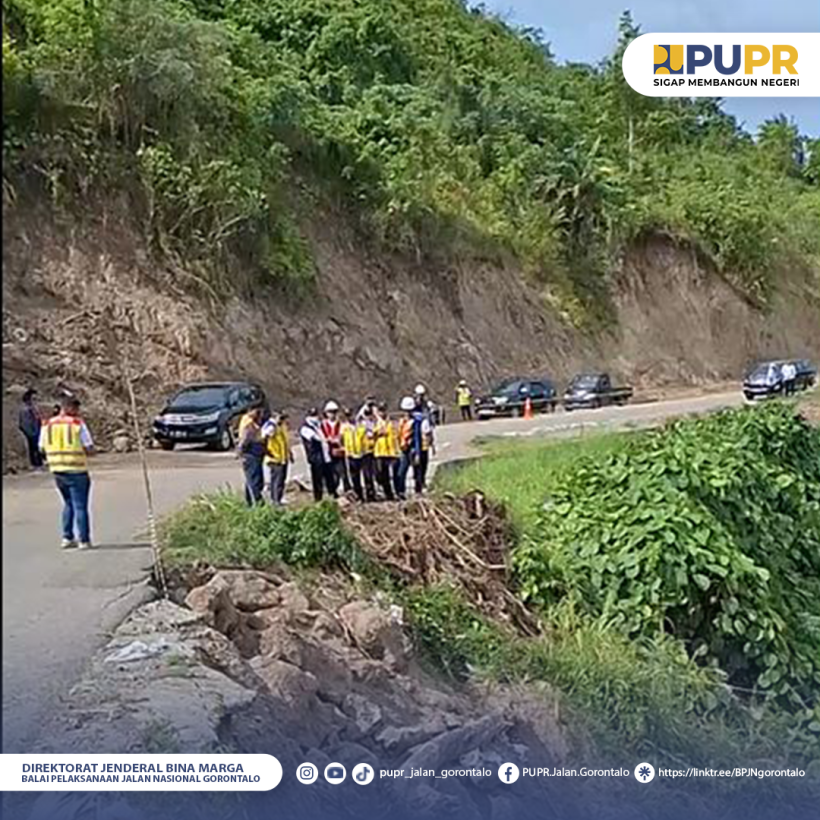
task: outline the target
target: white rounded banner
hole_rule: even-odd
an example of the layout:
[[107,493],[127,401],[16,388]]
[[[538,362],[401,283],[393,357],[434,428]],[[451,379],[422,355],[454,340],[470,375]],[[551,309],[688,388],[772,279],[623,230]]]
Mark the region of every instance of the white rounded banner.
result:
[[623,57],[622,66],[625,79],[633,89],[646,96],[681,96],[820,97],[820,33],[654,33],[640,35],[628,45]]
[[282,766],[276,758],[267,754],[2,754],[0,758],[0,791],[267,791],[276,787],[282,779]]

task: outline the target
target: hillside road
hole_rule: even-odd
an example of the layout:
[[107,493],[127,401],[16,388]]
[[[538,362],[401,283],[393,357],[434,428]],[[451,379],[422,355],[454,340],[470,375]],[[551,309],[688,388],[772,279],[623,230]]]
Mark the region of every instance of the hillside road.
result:
[[[48,714],[60,707],[60,698],[80,676],[84,664],[105,640],[107,633],[134,607],[145,600],[151,553],[145,541],[146,509],[139,457],[135,454],[96,457],[92,466],[92,535],[96,548],[87,552],[59,550],[59,497],[48,474],[15,475],[3,479],[3,753],[28,752]],[[437,430],[438,445],[433,465],[468,457],[476,452],[472,443],[477,436],[541,436],[653,424],[673,416],[706,412],[743,403],[740,393],[732,392],[606,409],[542,415],[532,419],[509,419],[444,425]],[[174,452],[149,452],[150,473],[157,514],[167,514],[196,493],[227,487],[241,490],[241,471],[234,454],[182,448]],[[291,475],[304,480],[307,475],[301,449]]]

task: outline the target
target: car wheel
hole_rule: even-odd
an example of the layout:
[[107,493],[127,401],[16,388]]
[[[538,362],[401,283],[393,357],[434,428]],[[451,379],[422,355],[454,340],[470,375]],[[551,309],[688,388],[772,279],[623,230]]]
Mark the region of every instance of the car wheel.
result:
[[175,442],[167,440],[159,440],[159,445],[162,450],[167,451],[173,451],[175,447]]
[[226,425],[220,434],[217,447],[220,451],[225,452],[233,449],[234,443],[234,438],[230,426]]

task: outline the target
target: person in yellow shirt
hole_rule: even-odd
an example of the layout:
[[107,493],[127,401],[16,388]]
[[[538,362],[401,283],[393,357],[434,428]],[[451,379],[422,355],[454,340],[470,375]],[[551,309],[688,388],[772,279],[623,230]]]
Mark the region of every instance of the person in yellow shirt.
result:
[[376,467],[376,475],[386,500],[392,501],[399,492],[400,486],[398,475],[399,448],[398,433],[395,423],[390,419],[386,402],[378,405],[375,429],[375,441],[374,452]]
[[290,439],[290,433],[287,413],[281,412],[269,420],[263,425],[262,432],[266,448],[265,463],[268,467],[270,495],[274,505],[281,506],[284,502],[284,494],[289,466],[294,460]]
[[367,405],[362,411],[357,423],[357,444],[361,457],[361,471],[364,487],[364,499],[369,502],[377,500],[375,488],[375,431],[376,419],[373,406]]
[[472,421],[472,393],[465,379],[461,379],[456,389],[456,396],[457,402],[461,415],[463,421]]
[[357,426],[354,420],[354,414],[350,408],[345,408],[341,415],[341,438],[345,461],[345,469],[354,493],[359,501],[364,501],[364,495],[362,485],[362,475],[361,452]]
[[263,409],[260,404],[249,409],[240,420],[238,432],[238,454],[242,462],[243,472],[245,480],[245,499],[247,504],[251,506],[261,501],[264,487],[264,476],[263,461],[265,453],[265,446],[262,434]]

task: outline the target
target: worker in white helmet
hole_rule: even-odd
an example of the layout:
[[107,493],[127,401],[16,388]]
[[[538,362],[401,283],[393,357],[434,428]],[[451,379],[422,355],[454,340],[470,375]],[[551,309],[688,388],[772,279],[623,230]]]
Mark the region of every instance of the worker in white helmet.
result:
[[399,436],[401,453],[399,486],[406,494],[406,480],[409,469],[412,464],[415,489],[416,495],[422,495],[426,486],[426,476],[431,452],[433,448],[433,427],[424,405],[418,402],[418,393],[416,399],[408,398],[403,399],[400,406],[407,413],[401,423]]
[[328,444],[330,457],[330,474],[336,487],[342,482],[345,492],[349,492],[351,488],[348,474],[345,463],[345,454],[342,439],[341,421],[339,417],[339,404],[332,399],[327,401],[324,407],[324,417],[321,424],[321,430]]
[[399,446],[400,454],[396,485],[397,494],[400,500],[406,500],[406,483],[409,470],[413,460],[412,451],[412,436],[413,416],[416,406],[416,400],[410,396],[405,396],[401,401],[399,406],[404,415],[399,422],[398,431]]
[[434,427],[439,423],[444,423],[443,412],[443,408],[439,408],[429,397],[427,390],[424,384],[418,383],[414,390],[414,394],[416,407],[424,413],[430,425]]
[[462,421],[472,421],[472,393],[466,379],[461,379],[456,388],[456,399],[461,415]]

